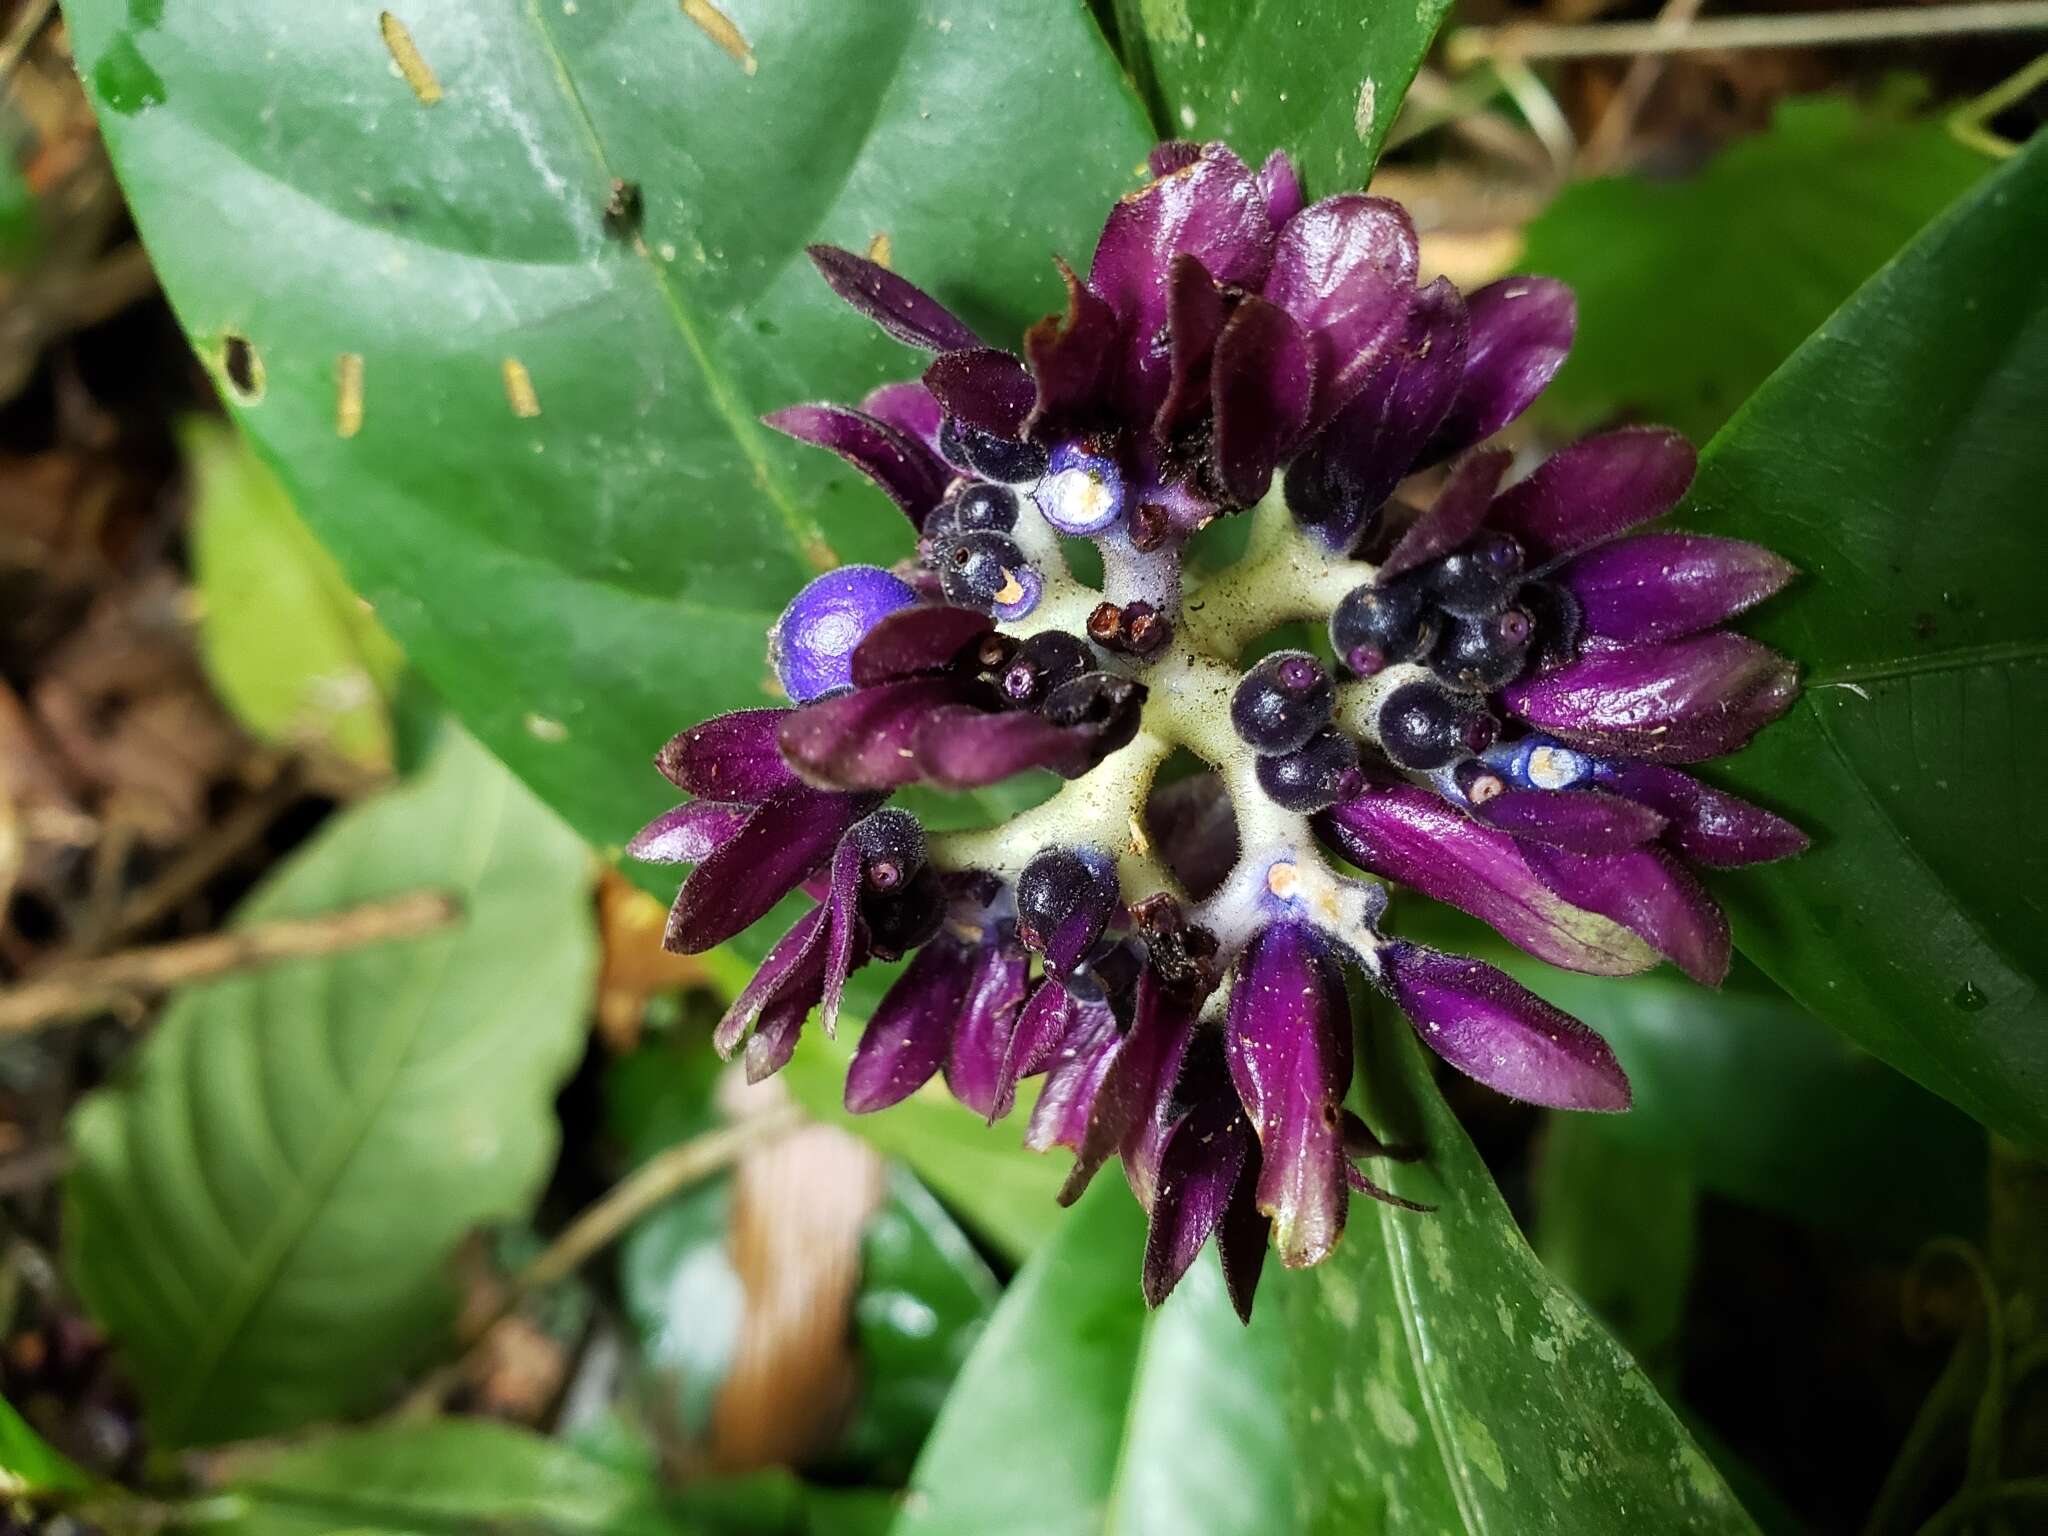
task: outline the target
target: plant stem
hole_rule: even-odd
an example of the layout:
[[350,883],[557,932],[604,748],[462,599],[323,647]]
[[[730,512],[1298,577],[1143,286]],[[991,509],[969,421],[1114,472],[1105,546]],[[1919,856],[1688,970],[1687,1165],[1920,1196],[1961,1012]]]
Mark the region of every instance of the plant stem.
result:
[[1688,52],[1845,45],[2002,32],[2048,29],[2048,4],[2042,0],[1995,0],[1991,3],[1786,15],[1719,17],[1704,20],[1595,23],[1579,25],[1512,25],[1495,28],[1463,28],[1451,34],[1445,56],[1455,69],[1508,58],[1524,60],[1576,59]]

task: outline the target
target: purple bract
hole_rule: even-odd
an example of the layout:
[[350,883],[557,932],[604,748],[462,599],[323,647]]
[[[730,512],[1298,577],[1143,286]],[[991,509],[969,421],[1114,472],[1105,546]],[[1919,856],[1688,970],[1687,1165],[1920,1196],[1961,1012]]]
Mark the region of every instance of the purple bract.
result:
[[[683,732],[660,751],[659,769],[693,798],[639,833],[633,856],[696,866],[677,896],[665,942],[694,953],[732,938],[797,889],[816,902],[776,944],[716,1031],[757,1078],[784,1064],[812,1012],[833,1029],[849,973],[872,960],[909,959],[866,1024],[846,1082],[849,1109],[877,1111],[941,1078],[956,1099],[994,1121],[1037,1079],[1026,1143],[1075,1153],[1067,1200],[1113,1157],[1152,1216],[1143,1287],[1158,1302],[1213,1234],[1233,1301],[1246,1316],[1269,1246],[1290,1266],[1318,1263],[1340,1239],[1351,1192],[1406,1206],[1360,1166],[1395,1155],[1347,1105],[1356,1060],[1347,968],[1390,996],[1443,1061],[1505,1095],[1561,1110],[1625,1110],[1630,1087],[1603,1040],[1493,967],[1386,934],[1387,880],[1463,909],[1542,961],[1592,974],[1627,975],[1666,960],[1709,985],[1727,970],[1728,925],[1692,870],[1785,858],[1807,841],[1783,819],[1705,784],[1681,767],[1739,749],[1796,697],[1794,665],[1723,626],[1795,574],[1766,549],[1643,526],[1679,504],[1695,468],[1691,445],[1663,429],[1627,428],[1563,447],[1528,469],[1490,439],[1526,411],[1564,361],[1577,320],[1571,292],[1547,278],[1510,278],[1467,294],[1422,274],[1414,226],[1397,203],[1349,193],[1308,205],[1284,155],[1255,172],[1222,145],[1168,144],[1152,156],[1153,180],[1112,208],[1084,278],[1062,263],[1068,301],[1010,352],[989,345],[929,294],[863,257],[821,246],[810,255],[835,292],[898,341],[931,354],[919,380],[882,387],[857,408],[813,403],[774,412],[769,425],[838,454],[876,482],[910,519],[916,547],[892,573],[860,566],[819,577],[784,613],[772,650],[791,707],[738,711]],[[909,784],[972,790],[1032,768],[1067,780],[1048,800],[993,827],[930,836],[888,797]],[[1197,585],[1183,558],[1196,530],[1237,512],[1254,519],[1245,556]],[[1301,650],[1245,659],[1273,629],[1305,621],[1328,628],[1335,668]],[[1069,572],[1060,537],[1092,538],[1105,571],[1099,591]],[[1204,760],[1209,772],[1154,783],[1176,753]]]

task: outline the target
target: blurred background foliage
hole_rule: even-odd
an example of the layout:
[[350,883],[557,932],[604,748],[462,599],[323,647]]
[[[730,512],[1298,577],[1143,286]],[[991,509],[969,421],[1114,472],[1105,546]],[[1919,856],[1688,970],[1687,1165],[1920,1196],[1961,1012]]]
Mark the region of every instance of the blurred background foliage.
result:
[[[1336,1261],[1312,1276],[1269,1272],[1254,1326],[1239,1328],[1208,1258],[1157,1315],[1136,1294],[1141,1216],[1110,1178],[1069,1214],[1051,1200],[1064,1170],[933,1094],[858,1122],[838,1108],[849,1039],[808,1039],[781,1079],[747,1090],[707,1047],[749,951],[682,960],[659,951],[665,872],[613,870],[617,845],[668,793],[645,764],[663,736],[719,706],[762,699],[761,631],[811,562],[894,555],[899,525],[837,469],[763,442],[750,413],[790,398],[850,394],[903,365],[788,265],[802,238],[879,248],[998,335],[1053,307],[1050,248],[1078,257],[1155,134],[1288,146],[1323,193],[1366,178],[1416,211],[1427,265],[1465,284],[1536,269],[1578,288],[1579,345],[1518,447],[1637,418],[1712,437],[1771,379],[1773,436],[1732,430],[1693,514],[1758,517],[1756,461],[1809,522],[1900,532],[1861,567],[1816,536],[1788,650],[1813,660],[1860,619],[1918,625],[1923,595],[1983,688],[2038,685],[2043,621],[2015,597],[2037,552],[2042,435],[1982,413],[2048,401],[2048,174],[2022,144],[2048,109],[2035,32],[1849,43],[1864,7],[1816,7],[1821,44],[1528,59],[1499,27],[1690,19],[1688,1],[1304,5],[1267,0],[1006,0],[950,6],[469,0],[402,11],[402,49],[374,5],[13,0],[0,19],[0,897],[0,1528],[331,1535],[1500,1530],[2026,1531],[2048,1473],[2048,1171],[2019,1142],[2048,1120],[2036,838],[2004,821],[2039,725],[1980,711],[1964,744],[2008,777],[1901,840],[1956,838],[1978,864],[1889,875],[1832,850],[1807,885],[1732,891],[1755,957],[1713,994],[1668,975],[1594,982],[1531,964],[1448,912],[1404,903],[1402,929],[1493,959],[1609,1037],[1638,1091],[1625,1118],[1546,1116],[1445,1080],[1446,1108],[1400,1032],[1370,1025],[1368,1092],[1434,1151],[1399,1187],[1450,1212],[1433,1226],[1362,1210]],[[1939,537],[2002,574],[1952,594],[1898,507],[1844,477],[1899,481],[1942,455],[1983,469]],[[1796,807],[1810,775],[1789,721],[1761,792]],[[1910,927],[1939,1012],[1875,967]],[[1902,357],[1889,392],[1832,398],[1814,382]],[[1930,772],[1858,747],[1869,803]],[[1798,926],[1854,898],[1863,949]],[[640,226],[607,224],[612,180],[639,186]],[[1994,175],[1965,223],[1899,251]],[[219,933],[245,946],[210,970],[183,943]],[[919,812],[964,820],[1018,804],[990,795]],[[1860,322],[1828,318],[1882,270]],[[1943,970],[1974,941],[2001,970]]]

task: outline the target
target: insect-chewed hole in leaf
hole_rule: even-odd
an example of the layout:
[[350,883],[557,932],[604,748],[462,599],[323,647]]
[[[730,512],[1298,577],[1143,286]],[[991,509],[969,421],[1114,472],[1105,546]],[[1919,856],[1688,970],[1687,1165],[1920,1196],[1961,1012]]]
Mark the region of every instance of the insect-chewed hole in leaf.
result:
[[246,406],[261,402],[265,389],[265,369],[260,355],[252,342],[238,333],[228,332],[222,336],[220,362],[221,372],[236,403]]

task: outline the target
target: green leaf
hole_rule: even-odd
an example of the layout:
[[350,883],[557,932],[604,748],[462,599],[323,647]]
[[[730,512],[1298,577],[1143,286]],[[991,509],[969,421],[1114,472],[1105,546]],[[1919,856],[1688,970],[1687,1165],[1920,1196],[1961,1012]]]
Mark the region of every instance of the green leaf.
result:
[[133,1082],[86,1098],[70,1122],[76,1164],[67,1184],[66,1268],[82,1296],[125,1355],[159,1443],[178,1446],[269,1433],[358,1410],[380,1400],[437,1335],[449,1313],[443,1269],[456,1243],[477,1224],[524,1215],[551,1162],[556,1134],[551,1099],[579,1055],[595,960],[586,849],[475,744],[451,730],[419,778],[340,815],[236,912],[237,925],[318,914],[426,888],[449,891],[464,909],[457,924],[429,935],[286,964],[194,988],[177,997],[138,1053]]
[[1748,1518],[1636,1363],[1545,1270],[1525,1243],[1480,1158],[1432,1082],[1429,1060],[1405,1023],[1391,1017],[1374,1021],[1365,1073],[1367,1119],[1381,1135],[1427,1148],[1426,1162],[1376,1169],[1398,1193],[1438,1208],[1417,1214],[1359,1198],[1336,1254],[1285,1288],[1294,1362],[1294,1425],[1307,1532],[1464,1533],[1558,1530],[1585,1536],[1650,1531],[1754,1534]]
[[[835,300],[801,255],[814,239],[860,248],[887,234],[896,264],[1005,345],[1061,300],[1051,252],[1084,258],[1111,200],[1131,186],[1151,139],[1140,109],[1079,0],[997,0],[950,9],[904,0],[804,4],[727,0],[720,7],[746,42],[743,66],[672,0],[343,0],[284,9],[262,0],[141,7],[119,0],[74,0],[72,42],[140,229],[186,330],[304,516],[393,634],[479,737],[599,846],[616,846],[673,798],[648,761],[667,736],[713,711],[765,701],[764,630],[821,561],[899,559],[912,543],[901,515],[844,464],[759,426],[756,414],[797,400],[849,399],[922,363]],[[416,97],[379,32],[387,2],[436,82],[438,100]],[[337,431],[342,358],[361,358],[361,430]],[[616,179],[637,185],[640,216],[606,218]]]
[[1597,1130],[1600,1117],[1554,1112],[1547,1119],[1533,1181],[1533,1247],[1547,1269],[1590,1307],[1655,1378],[1665,1381],[1677,1363],[1676,1350],[1693,1263],[1697,1217],[1697,1189],[1686,1167],[1670,1154],[1624,1145]]
[[1287,149],[1317,192],[1327,193],[1365,186],[1402,100],[1446,13],[1450,0],[1363,0],[1349,4],[1303,5],[1287,0],[1115,0],[1125,54],[1158,106],[1166,133],[1205,140],[1224,138],[1255,164],[1276,146]]
[[258,737],[278,743],[323,746],[372,771],[391,767],[392,737],[388,703],[403,659],[297,515],[276,476],[252,454],[234,431],[210,420],[194,419],[181,432],[195,492],[190,536],[196,586],[201,600],[200,649],[212,682],[243,725]]
[[1866,278],[1989,169],[1990,161],[1956,141],[1942,122],[1865,108],[1843,97],[1784,101],[1768,131],[1740,139],[1697,174],[1683,178],[1628,176],[1573,183],[1530,227],[1517,269],[1557,276],[1578,294],[1579,328],[1570,359],[1535,408],[1538,418],[1566,433],[1586,430],[1622,414],[1668,423],[1704,441]]
[[89,1476],[44,1440],[6,1399],[0,1397],[0,1500],[58,1492],[83,1492],[93,1485]]
[[483,1420],[447,1419],[415,1424],[388,1424],[234,1459],[228,1492],[183,1510],[177,1527],[216,1536],[769,1536],[882,1536],[894,1503],[882,1495],[814,1490],[779,1472],[690,1486],[680,1493],[665,1492],[649,1471],[619,1469],[521,1429]]
[[862,1235],[862,1274],[854,1308],[855,1337],[862,1369],[861,1399],[832,1459],[862,1470],[868,1480],[900,1485],[1001,1293],[994,1275],[953,1220],[916,1178],[899,1168],[890,1170],[887,1198],[868,1220]]
[[913,1477],[911,1494],[892,1536],[1234,1536],[1288,1532],[1290,1459],[1280,1403],[1282,1360],[1277,1310],[1268,1296],[1248,1329],[1232,1313],[1213,1254],[1201,1256],[1164,1307],[1148,1316],[1138,1286],[1145,1220],[1121,1180],[1106,1172],[1014,1281],[958,1381]]
[[1635,1102],[1626,1115],[1571,1117],[1576,1135],[1602,1138],[1622,1156],[1673,1160],[1698,1187],[1904,1255],[1940,1233],[1979,1233],[1984,1219],[1985,1133],[1971,1118],[1842,1038],[1739,959],[1721,990],[1704,989],[1668,967],[1633,979],[1592,977],[1559,970],[1510,947],[1476,922],[1432,904],[1404,903],[1397,910],[1400,932],[1497,965],[1553,1003],[1588,1023],[1610,1043],[1631,1080]]
[[443,1532],[544,1530],[570,1536],[618,1536],[641,1529],[658,1502],[653,1484],[522,1430],[487,1421],[451,1419],[422,1424],[387,1424],[231,1463],[232,1481],[227,1496],[202,1503],[184,1525],[214,1536],[436,1536]]
[[1802,567],[1805,579],[1762,611],[1753,631],[1804,664],[1806,691],[1796,710],[1725,767],[1724,780],[1785,812],[1816,836],[1811,853],[1725,882],[1741,946],[1802,1004],[1876,1054],[2016,1141],[2048,1147],[2048,848],[2026,788],[2048,752],[2048,605],[2041,600],[2039,514],[2048,461],[2048,266],[2014,254],[2048,247],[2048,136],[2039,136],[1875,277],[1780,370],[1710,446],[1681,524],[1764,542]]

